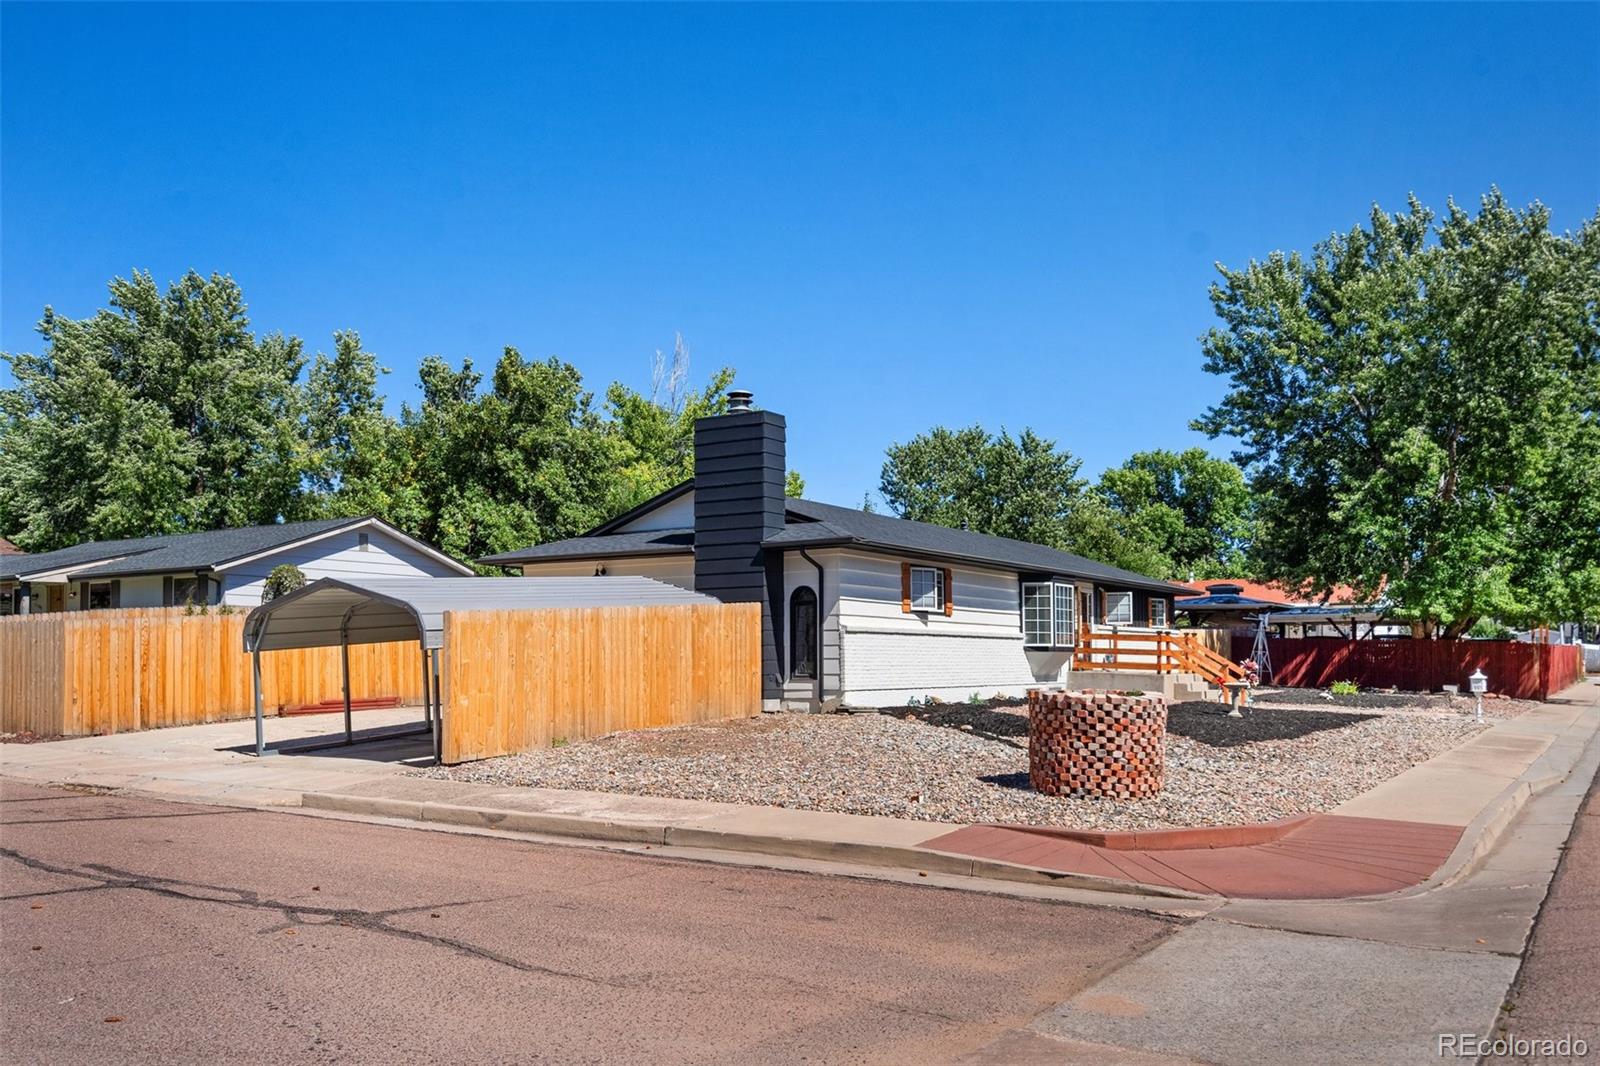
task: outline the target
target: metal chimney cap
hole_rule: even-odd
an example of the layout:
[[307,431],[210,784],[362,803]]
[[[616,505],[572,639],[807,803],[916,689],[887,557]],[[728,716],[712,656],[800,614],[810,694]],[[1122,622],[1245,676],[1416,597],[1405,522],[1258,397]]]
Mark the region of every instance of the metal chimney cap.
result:
[[727,393],[728,409],[730,413],[747,412],[752,411],[753,392],[746,390],[731,390]]

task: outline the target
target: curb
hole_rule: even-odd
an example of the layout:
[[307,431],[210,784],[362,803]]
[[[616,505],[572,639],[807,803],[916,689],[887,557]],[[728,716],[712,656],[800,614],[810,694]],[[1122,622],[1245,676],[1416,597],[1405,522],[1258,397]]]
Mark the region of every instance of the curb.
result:
[[356,815],[560,836],[607,842],[718,850],[912,870],[1127,895],[1200,901],[1214,898],[1177,889],[1073,873],[1062,873],[949,853],[907,847],[732,832],[656,824],[624,823],[586,818],[324,792],[303,793],[303,808]]

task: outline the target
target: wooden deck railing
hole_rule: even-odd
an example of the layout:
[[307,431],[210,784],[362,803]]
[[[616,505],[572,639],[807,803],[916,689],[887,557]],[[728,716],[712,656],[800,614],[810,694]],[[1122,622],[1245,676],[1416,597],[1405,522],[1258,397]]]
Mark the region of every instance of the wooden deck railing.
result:
[[1154,672],[1161,674],[1179,672],[1195,674],[1218,686],[1244,679],[1244,669],[1212,649],[1196,634],[1169,630],[1097,630],[1082,628],[1074,656],[1074,670],[1089,670]]

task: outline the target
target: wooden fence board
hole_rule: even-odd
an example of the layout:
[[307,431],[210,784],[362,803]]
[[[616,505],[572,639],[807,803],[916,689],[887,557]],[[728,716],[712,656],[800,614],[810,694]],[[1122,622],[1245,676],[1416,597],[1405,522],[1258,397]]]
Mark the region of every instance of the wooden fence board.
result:
[[[243,651],[243,614],[192,614],[178,608],[101,610],[0,618],[0,732],[30,731],[42,735],[87,735],[236,719],[252,715],[249,656]],[[263,652],[263,693],[268,712],[342,697],[339,648]],[[352,646],[350,651],[352,698],[395,697],[411,703],[421,700],[421,655],[415,642]]]
[[754,716],[760,712],[760,607],[754,603],[557,609],[553,610],[447,612],[444,617],[444,664],[442,669],[444,762],[451,764],[538,748],[622,730]]
[[[1445,684],[1457,685],[1466,693],[1469,675],[1478,668],[1487,675],[1489,692],[1517,698],[1542,700],[1583,678],[1581,648],[1575,645],[1545,645],[1511,641],[1387,640],[1341,640],[1329,638],[1268,638],[1273,683],[1290,687],[1326,687],[1339,680],[1353,681],[1364,688],[1396,688],[1407,691],[1437,691]],[[1236,659],[1250,654],[1253,637],[1237,636],[1233,648]]]

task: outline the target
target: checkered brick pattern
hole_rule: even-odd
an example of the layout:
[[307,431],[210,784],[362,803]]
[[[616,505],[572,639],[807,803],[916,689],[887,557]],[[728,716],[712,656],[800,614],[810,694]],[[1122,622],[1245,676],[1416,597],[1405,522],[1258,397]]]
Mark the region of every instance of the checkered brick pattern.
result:
[[1129,696],[1103,692],[1048,692],[1029,690],[1029,779],[1034,789],[1043,794],[1128,799],[1154,796],[1163,788],[1166,721],[1166,700],[1160,696]]

